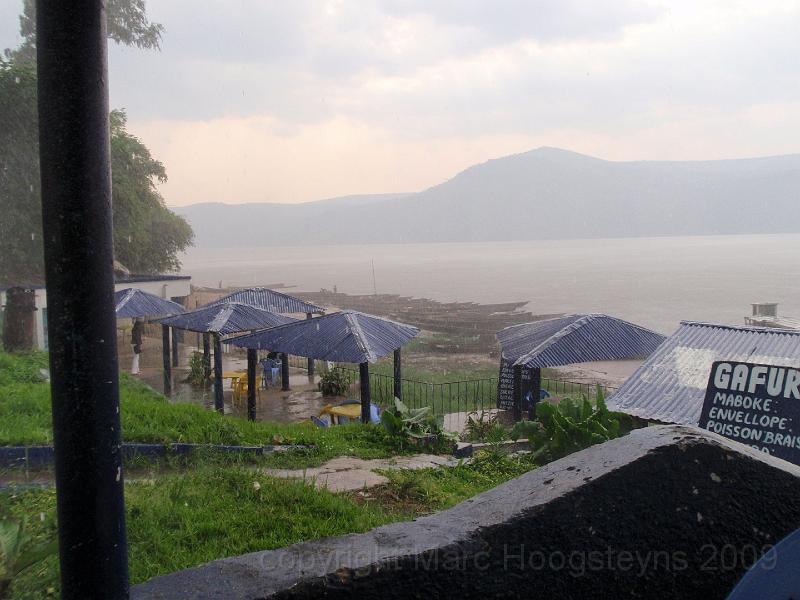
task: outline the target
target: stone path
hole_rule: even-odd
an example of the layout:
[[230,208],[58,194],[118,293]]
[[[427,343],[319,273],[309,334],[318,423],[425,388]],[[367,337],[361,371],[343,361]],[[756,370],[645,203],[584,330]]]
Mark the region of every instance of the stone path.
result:
[[[347,456],[334,458],[319,467],[293,470],[283,469],[267,469],[255,468],[254,472],[280,478],[291,478],[312,481],[318,489],[326,488],[332,492],[352,491],[375,487],[390,482],[387,478],[375,472],[379,470],[435,468],[445,466],[457,466],[459,459],[449,456],[418,454],[418,455],[366,460]],[[33,487],[50,487],[53,483],[53,473],[49,472],[30,475],[24,471],[7,471],[0,475],[0,490],[12,484]],[[141,479],[135,471],[126,473],[126,481],[131,482]]]
[[333,492],[360,490],[388,483],[387,478],[375,472],[377,470],[400,469],[419,469],[446,466],[455,466],[459,460],[449,456],[419,454],[419,455],[395,457],[387,459],[376,459],[366,460],[353,457],[337,457],[316,468],[292,470],[278,469],[259,469],[258,471],[274,477],[313,480],[316,488],[326,488]]

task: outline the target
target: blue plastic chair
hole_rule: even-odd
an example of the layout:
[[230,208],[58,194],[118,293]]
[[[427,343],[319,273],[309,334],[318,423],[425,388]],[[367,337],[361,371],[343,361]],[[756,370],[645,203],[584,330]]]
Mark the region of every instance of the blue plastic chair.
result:
[[317,417],[312,415],[310,418],[314,425],[325,428],[329,426],[328,422],[321,419]]

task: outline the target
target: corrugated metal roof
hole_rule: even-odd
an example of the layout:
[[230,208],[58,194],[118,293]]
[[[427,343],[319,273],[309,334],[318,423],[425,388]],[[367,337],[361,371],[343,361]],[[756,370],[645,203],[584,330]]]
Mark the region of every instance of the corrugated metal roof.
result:
[[291,313],[324,313],[324,309],[295,297],[266,288],[255,287],[237,291],[206,305],[210,306],[232,302],[237,302],[253,306],[276,313],[286,314]]
[[180,314],[184,312],[184,308],[180,304],[170,301],[136,288],[127,288],[115,292],[114,298],[117,318],[157,317]]
[[698,426],[711,366],[714,361],[723,360],[794,366],[800,364],[800,331],[743,326],[739,327],[683,321],[679,327],[621,387],[609,400],[609,405],[616,410],[650,420]]
[[296,319],[244,304],[234,302],[210,306],[206,306],[172,317],[161,319],[160,323],[180,329],[203,333],[210,332],[226,335],[247,331],[258,330],[294,322]]
[[503,357],[517,365],[533,368],[552,367],[576,363],[611,360],[621,360],[648,356],[665,340],[665,336],[626,321],[603,314],[578,314],[511,326],[495,334],[501,345]]
[[233,339],[230,343],[243,347],[263,349],[322,360],[353,363],[373,362],[402,346],[420,332],[416,327],[358,312],[348,310],[297,322]]

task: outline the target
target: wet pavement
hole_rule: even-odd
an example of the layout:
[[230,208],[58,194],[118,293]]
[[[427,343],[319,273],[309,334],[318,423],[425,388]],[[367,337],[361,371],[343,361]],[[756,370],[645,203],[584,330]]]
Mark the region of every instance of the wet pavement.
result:
[[[271,386],[267,389],[260,389],[257,401],[256,420],[283,423],[295,423],[309,420],[312,415],[316,416],[331,399],[323,399],[317,387],[319,376],[310,381],[305,370],[290,368],[290,391],[284,392],[278,387]],[[192,353],[199,350],[194,345],[180,343],[179,348],[179,367],[172,367],[172,394],[169,400],[173,403],[190,403],[213,409],[213,387],[201,388],[187,383],[189,361]],[[140,373],[138,377],[157,391],[163,392],[163,364],[161,338],[146,337],[140,357]],[[224,414],[247,418],[246,397],[233,402],[231,384],[229,379],[224,381]],[[463,433],[470,412],[457,412],[444,415],[444,429],[457,434]],[[223,371],[246,370],[245,352],[235,351],[223,354]],[[120,344],[118,349],[120,368],[126,372],[130,372],[132,353],[130,345]],[[196,343],[197,335],[187,333],[185,341]],[[353,389],[350,397],[357,397],[357,390]]]
[[[256,411],[256,420],[290,423],[309,420],[312,415],[316,416],[329,400],[323,399],[317,387],[319,376],[311,381],[304,370],[290,368],[290,391],[286,392],[273,386],[259,390]],[[213,390],[211,386],[204,388],[194,386],[186,382],[189,372],[188,366],[191,355],[197,348],[188,344],[179,344],[179,367],[172,367],[172,394],[169,402],[196,404],[211,409],[213,405]],[[140,374],[136,376],[159,392],[163,392],[163,369],[161,340],[149,337],[145,339],[140,357]],[[224,414],[247,417],[246,397],[234,402],[229,380],[224,380]],[[246,360],[244,353],[232,352],[223,355],[223,371],[246,370]],[[129,373],[132,359],[131,346],[119,344],[119,362],[122,370]],[[193,341],[196,336],[188,333],[186,341]]]

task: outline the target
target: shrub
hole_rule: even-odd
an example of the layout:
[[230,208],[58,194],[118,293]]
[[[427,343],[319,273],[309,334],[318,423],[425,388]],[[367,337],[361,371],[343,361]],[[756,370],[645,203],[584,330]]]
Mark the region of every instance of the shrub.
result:
[[195,351],[191,355],[189,363],[189,373],[186,379],[187,382],[196,387],[206,387],[210,386],[211,382],[208,376],[206,366],[204,362],[203,353]]
[[394,398],[395,410],[385,409],[381,415],[381,422],[390,435],[415,444],[440,444],[445,443],[452,446],[453,435],[444,431],[431,413],[431,407],[427,406],[410,410],[400,399]]
[[348,394],[351,383],[350,372],[342,368],[338,366],[323,373],[319,385],[319,389],[324,397],[340,396],[344,396]]
[[2,519],[0,523],[0,600],[4,599],[12,582],[22,573],[45,559],[56,552],[58,547],[55,538],[49,541],[37,543],[28,532],[26,519],[20,520]]
[[558,405],[541,402],[536,405],[536,421],[523,421],[516,424],[511,433],[512,439],[528,438],[535,458],[543,462],[549,462],[596,444],[627,434],[633,427],[632,419],[626,415],[609,411],[606,406],[602,391],[598,385],[595,407],[584,397],[580,402],[565,397]]
[[497,415],[485,410],[475,411],[468,414],[464,433],[461,437],[466,441],[485,441],[499,425],[497,422]]

